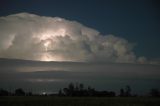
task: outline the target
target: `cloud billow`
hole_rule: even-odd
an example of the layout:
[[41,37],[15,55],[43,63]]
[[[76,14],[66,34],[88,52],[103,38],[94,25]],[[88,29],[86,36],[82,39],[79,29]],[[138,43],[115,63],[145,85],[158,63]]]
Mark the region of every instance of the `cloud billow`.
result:
[[3,17],[0,17],[0,57],[5,58],[12,58],[43,61],[63,61],[86,62],[98,62],[96,61],[123,63],[137,63],[135,62],[146,63],[146,57],[137,57],[133,51],[133,45],[129,43],[126,39],[114,36],[115,35],[101,35],[101,33],[94,29],[85,26],[75,21],[70,21],[63,18],[55,17],[50,17],[40,16],[28,13],[18,13],[20,14],[15,14]]

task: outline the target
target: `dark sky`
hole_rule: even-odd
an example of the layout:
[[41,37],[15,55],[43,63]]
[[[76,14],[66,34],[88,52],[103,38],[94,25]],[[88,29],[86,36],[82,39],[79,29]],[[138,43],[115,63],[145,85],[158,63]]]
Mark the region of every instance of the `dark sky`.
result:
[[145,56],[149,58],[159,58],[160,50],[159,46],[160,44],[160,32],[159,27],[160,29],[160,5],[159,0],[24,0],[1,0],[0,3],[0,16],[5,16],[11,14],[23,12],[27,12],[45,16],[52,16],[52,17],[56,16],[65,18],[70,20],[74,20],[79,22],[87,26],[95,29],[99,31],[103,34],[112,34],[117,36],[122,37],[128,40],[131,42],[136,44],[136,46],[134,50],[137,55],[140,56]]

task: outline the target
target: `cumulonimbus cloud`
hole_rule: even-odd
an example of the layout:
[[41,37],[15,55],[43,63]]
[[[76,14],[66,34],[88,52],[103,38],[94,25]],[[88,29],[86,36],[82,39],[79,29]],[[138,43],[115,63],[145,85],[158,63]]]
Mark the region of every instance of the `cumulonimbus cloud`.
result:
[[0,57],[7,58],[13,58],[33,60],[50,61],[81,61],[85,62],[92,61],[119,62],[126,63],[134,63],[139,62],[144,63],[147,61],[145,57],[136,57],[132,49],[134,47],[127,40],[113,35],[102,35],[96,30],[85,26],[75,21],[70,21],[63,18],[55,17],[50,17],[40,16],[32,14],[26,13],[18,13],[20,14],[15,14],[3,17],[0,17]]

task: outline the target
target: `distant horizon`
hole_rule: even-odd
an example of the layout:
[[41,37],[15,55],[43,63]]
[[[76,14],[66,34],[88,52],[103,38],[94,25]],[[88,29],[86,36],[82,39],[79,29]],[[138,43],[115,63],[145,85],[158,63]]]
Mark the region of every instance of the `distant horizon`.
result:
[[116,92],[117,94],[119,91],[119,89],[127,85],[130,85],[133,91],[133,93],[142,94],[146,94],[150,89],[155,88],[160,89],[159,83],[160,79],[160,66],[158,65],[133,64],[109,63],[96,63],[74,62],[50,62],[34,61],[24,60],[4,59],[0,59],[0,79],[1,77],[0,84],[0,88],[10,89],[10,87],[13,89],[18,88],[22,88],[25,90],[29,91],[31,88],[33,92],[43,92],[41,91],[50,92],[57,92],[60,88],[67,87],[68,84],[72,82],[73,83],[80,82],[78,83],[83,83],[84,85],[93,87],[97,90],[111,90]]

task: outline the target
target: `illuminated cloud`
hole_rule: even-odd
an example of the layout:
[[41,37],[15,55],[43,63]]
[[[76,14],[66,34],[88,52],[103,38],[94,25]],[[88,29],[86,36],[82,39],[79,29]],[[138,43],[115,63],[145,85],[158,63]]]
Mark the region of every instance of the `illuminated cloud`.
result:
[[144,57],[137,57],[132,50],[133,46],[125,39],[111,35],[102,35],[96,30],[85,26],[75,21],[70,21],[62,18],[56,17],[50,17],[40,16],[32,14],[26,13],[20,13],[18,14],[11,15],[4,17],[0,17],[0,57],[7,58],[12,58],[32,60],[49,61],[74,61],[91,62],[89,61],[95,62],[100,61],[107,62],[130,63],[146,63],[147,59]]

